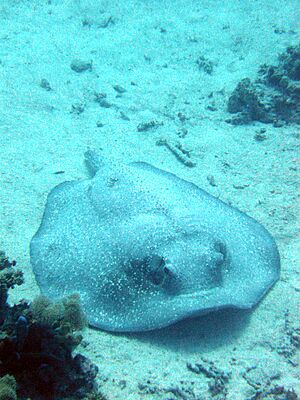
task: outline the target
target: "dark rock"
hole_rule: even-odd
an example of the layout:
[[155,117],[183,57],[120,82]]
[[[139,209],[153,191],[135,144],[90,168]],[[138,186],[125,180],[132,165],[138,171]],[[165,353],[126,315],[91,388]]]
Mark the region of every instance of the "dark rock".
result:
[[236,117],[232,123],[234,124],[239,124],[242,120],[244,124],[253,121],[259,121],[267,123],[272,122],[272,118],[269,114],[269,110],[270,108],[264,96],[263,92],[258,90],[257,86],[252,83],[249,78],[244,78],[238,85],[229,98],[227,108],[230,113],[240,113],[238,117],[239,123],[237,123]]
[[254,121],[259,121],[265,123],[273,123],[274,126],[279,127],[287,123],[295,123],[300,124],[300,45],[297,46],[290,47],[282,54],[279,57],[278,65],[274,66],[262,65],[258,73],[258,77],[255,82],[251,82],[249,78],[245,78],[239,83],[230,96],[228,100],[227,107],[228,112],[236,115],[226,121],[236,125],[248,124]]

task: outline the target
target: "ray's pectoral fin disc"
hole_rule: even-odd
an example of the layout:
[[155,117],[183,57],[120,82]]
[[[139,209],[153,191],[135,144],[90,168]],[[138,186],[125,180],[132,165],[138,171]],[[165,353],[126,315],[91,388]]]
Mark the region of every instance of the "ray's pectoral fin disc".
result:
[[276,245],[270,234],[255,220],[206,193],[195,185],[145,163],[134,163],[122,166],[100,160],[92,151],[85,154],[92,178],[84,181],[65,182],[53,189],[49,195],[41,225],[31,242],[31,261],[36,278],[43,294],[53,299],[77,292],[81,295],[83,306],[91,325],[113,331],[140,331],[154,329],[169,325],[181,319],[228,307],[250,308],[257,303],[278,278],[280,263]]

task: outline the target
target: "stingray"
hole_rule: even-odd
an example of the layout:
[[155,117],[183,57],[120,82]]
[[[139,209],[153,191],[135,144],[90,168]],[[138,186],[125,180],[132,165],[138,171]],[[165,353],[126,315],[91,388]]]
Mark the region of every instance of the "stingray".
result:
[[99,158],[95,152],[88,151],[85,156],[91,179],[66,182],[58,185],[49,194],[41,224],[31,243],[31,260],[35,276],[42,293],[53,300],[75,292],[80,294],[83,307],[91,326],[110,331],[145,331],[164,327],[183,319],[226,308],[249,309],[256,305],[278,278],[280,266],[279,256],[275,242],[266,229],[252,218],[212,196],[194,184],[144,162],[135,162],[125,165]]

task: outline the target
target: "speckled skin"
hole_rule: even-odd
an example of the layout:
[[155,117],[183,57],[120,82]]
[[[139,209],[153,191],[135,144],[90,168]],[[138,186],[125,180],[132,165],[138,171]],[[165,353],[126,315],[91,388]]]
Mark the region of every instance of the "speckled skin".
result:
[[169,325],[179,320],[223,308],[251,308],[256,304],[279,277],[280,262],[276,245],[270,234],[258,222],[200,189],[195,185],[145,163],[133,163],[126,165],[116,165],[111,162],[97,161],[96,153],[88,152],[86,156],[90,170],[95,175],[91,180],[66,182],[55,187],[49,194],[41,226],[31,242],[31,261],[36,278],[43,294],[53,299],[75,292],[80,293],[89,322],[92,326],[111,331],[141,331],[154,329]]

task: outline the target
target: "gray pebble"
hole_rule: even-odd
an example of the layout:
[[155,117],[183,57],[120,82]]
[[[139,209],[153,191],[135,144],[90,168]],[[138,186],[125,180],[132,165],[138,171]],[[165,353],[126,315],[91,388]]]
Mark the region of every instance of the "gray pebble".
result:
[[71,67],[72,70],[78,73],[80,73],[88,70],[89,71],[93,70],[92,69],[92,61],[86,62],[88,61],[83,61],[78,59],[74,59],[71,63],[70,67]]
[[52,89],[48,80],[44,78],[42,79],[41,79],[40,83],[40,87],[48,91],[51,91]]
[[119,85],[114,85],[113,87],[116,92],[120,94],[122,94],[126,92],[126,89]]

